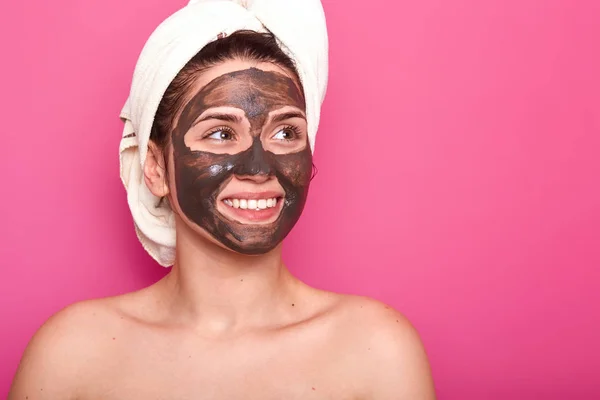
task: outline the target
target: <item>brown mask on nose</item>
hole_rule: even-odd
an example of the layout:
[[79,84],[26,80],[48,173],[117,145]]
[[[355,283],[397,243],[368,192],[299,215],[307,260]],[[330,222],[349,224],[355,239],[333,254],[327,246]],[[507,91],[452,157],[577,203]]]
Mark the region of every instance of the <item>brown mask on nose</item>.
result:
[[[292,79],[280,73],[250,68],[245,70],[228,73],[216,78],[201,89],[185,106],[172,134],[177,199],[181,209],[188,219],[203,228],[217,240],[230,249],[243,254],[263,254],[275,248],[287,235],[298,220],[305,204],[312,171],[312,155],[308,142],[301,151],[287,154],[277,154],[264,150],[260,136],[269,112],[285,106],[294,106],[305,111],[304,97]],[[234,175],[245,176],[258,174],[275,176],[285,191],[285,199],[278,220],[268,225],[242,224],[228,219],[217,211],[217,196]],[[210,107],[230,106],[243,110],[250,123],[250,133],[253,137],[252,144],[248,149],[235,154],[219,154],[203,151],[191,150],[184,142],[185,135],[199,115]]]

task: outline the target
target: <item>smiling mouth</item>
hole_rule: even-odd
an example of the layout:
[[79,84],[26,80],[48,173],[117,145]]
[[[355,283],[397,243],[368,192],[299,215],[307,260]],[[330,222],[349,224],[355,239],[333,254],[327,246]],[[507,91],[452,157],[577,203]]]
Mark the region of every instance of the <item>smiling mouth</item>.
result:
[[242,224],[269,224],[275,222],[279,216],[283,207],[284,197],[282,196],[257,197],[256,195],[243,196],[226,198],[219,201],[220,211],[227,218]]

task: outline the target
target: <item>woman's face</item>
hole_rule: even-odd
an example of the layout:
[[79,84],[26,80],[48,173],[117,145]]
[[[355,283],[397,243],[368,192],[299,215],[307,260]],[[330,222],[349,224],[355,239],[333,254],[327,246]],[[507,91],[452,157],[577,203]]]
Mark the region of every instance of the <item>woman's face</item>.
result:
[[291,73],[273,64],[232,60],[211,68],[200,75],[187,97],[182,109],[176,117],[172,134],[172,160],[169,164],[173,205],[183,221],[199,233],[234,251],[244,254],[263,254],[275,248],[290,231],[300,217],[307,196],[312,169],[312,156],[308,141],[304,99],[298,83]]

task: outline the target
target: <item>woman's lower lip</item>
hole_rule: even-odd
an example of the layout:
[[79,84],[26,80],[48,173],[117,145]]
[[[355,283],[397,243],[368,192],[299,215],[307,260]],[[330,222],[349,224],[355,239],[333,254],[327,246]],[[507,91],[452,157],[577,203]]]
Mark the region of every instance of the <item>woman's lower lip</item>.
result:
[[263,222],[268,221],[274,219],[280,212],[283,199],[279,198],[277,204],[275,207],[257,210],[255,209],[245,209],[232,207],[221,201],[223,207],[225,207],[228,213],[235,217],[238,222]]

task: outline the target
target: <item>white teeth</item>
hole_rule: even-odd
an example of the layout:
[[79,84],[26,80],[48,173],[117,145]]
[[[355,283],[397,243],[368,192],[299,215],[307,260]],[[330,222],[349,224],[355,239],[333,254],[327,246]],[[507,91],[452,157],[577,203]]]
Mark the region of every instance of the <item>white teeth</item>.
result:
[[268,199],[226,199],[222,201],[229,206],[235,208],[255,210],[263,210],[268,208],[272,208],[277,206],[277,198],[270,198]]

